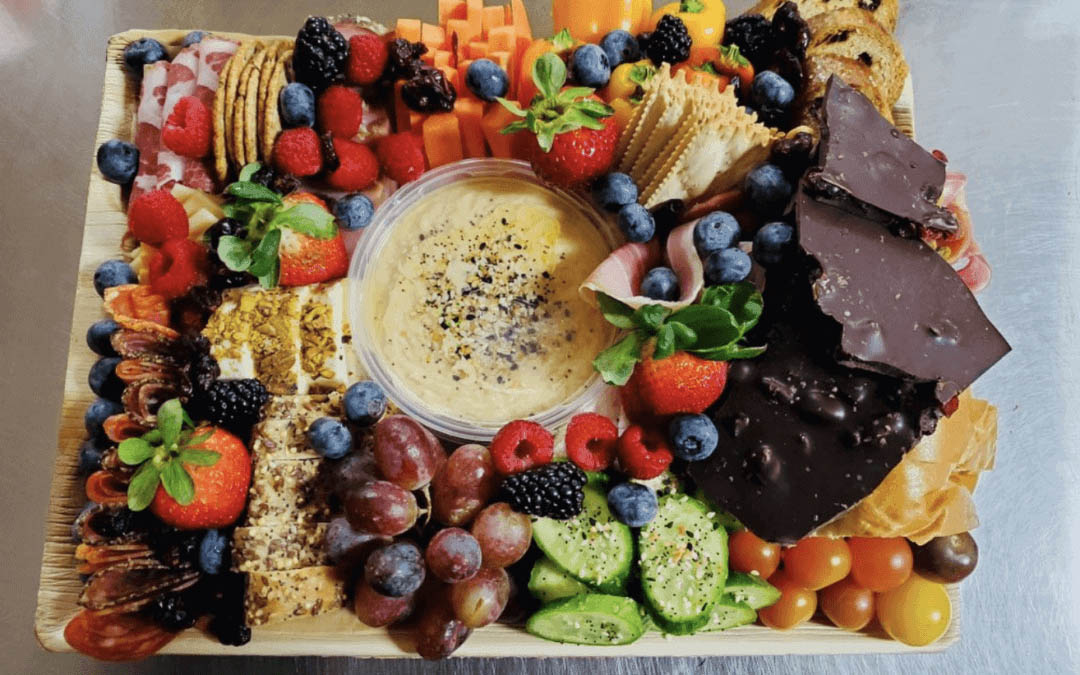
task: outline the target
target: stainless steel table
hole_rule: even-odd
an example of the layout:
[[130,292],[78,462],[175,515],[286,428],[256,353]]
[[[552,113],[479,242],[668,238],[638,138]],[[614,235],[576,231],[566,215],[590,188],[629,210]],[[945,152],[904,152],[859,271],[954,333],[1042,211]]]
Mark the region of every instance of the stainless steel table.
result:
[[[602,673],[737,672],[916,672],[1043,673],[1080,671],[1080,384],[1080,322],[1080,3],[1075,0],[903,0],[899,32],[915,75],[919,140],[946,151],[954,167],[971,175],[968,194],[981,243],[995,269],[995,279],[981,300],[1016,350],[976,386],[1001,407],[1001,434],[997,468],[979,487],[981,566],[964,585],[963,640],[943,654],[884,657],[804,657],[707,660],[453,660],[440,664],[310,659],[162,658],[140,665],[112,667],[76,656],[46,654],[35,644],[31,629],[49,481],[87,183],[96,126],[106,37],[127,28],[191,27],[269,34],[295,32],[307,13],[360,11],[387,21],[400,14],[435,19],[435,0],[278,2],[4,0],[0,5],[0,258],[0,525],[5,556],[0,566],[0,670],[11,672],[354,672],[553,673],[586,668]],[[537,31],[550,31],[547,0],[528,2]],[[731,10],[742,10],[750,1],[732,0]]]

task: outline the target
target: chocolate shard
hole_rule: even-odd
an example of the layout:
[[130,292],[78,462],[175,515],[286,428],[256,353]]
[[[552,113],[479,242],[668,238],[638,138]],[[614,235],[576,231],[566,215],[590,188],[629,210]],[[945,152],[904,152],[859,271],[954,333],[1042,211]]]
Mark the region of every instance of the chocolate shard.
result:
[[688,471],[707,496],[765,540],[791,544],[856,504],[874,490],[923,435],[933,432],[941,412],[932,385],[846,367],[835,360],[834,353],[839,337],[839,326],[819,312],[807,280],[813,262],[806,260],[796,269],[770,270],[763,319],[750,337],[753,344],[768,343],[767,351],[756,359],[736,362],[732,365],[725,394],[709,413],[715,421],[720,435],[718,450],[707,460],[690,464]]
[[904,134],[882,117],[869,100],[834,75],[828,82],[822,105],[822,124],[818,166],[810,171],[807,181],[816,196],[891,226],[895,230],[913,232],[909,224],[949,232],[959,228],[954,214],[938,205],[945,179],[945,164]]
[[840,324],[840,360],[847,365],[935,384],[937,399],[943,403],[970,386],[978,377],[1010,351],[1009,345],[984,314],[973,295],[946,261],[920,240],[896,237],[878,223],[818,201],[801,189],[795,199],[796,218],[800,247],[820,266],[820,274],[813,282],[814,297],[820,310]]

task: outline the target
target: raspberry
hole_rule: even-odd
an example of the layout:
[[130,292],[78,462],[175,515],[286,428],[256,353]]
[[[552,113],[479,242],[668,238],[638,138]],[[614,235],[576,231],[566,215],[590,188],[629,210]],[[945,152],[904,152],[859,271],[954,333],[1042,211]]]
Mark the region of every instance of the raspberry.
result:
[[320,139],[315,131],[309,127],[299,127],[282,131],[276,140],[273,152],[273,165],[280,171],[298,176],[311,176],[316,174],[322,169],[322,155]]
[[192,287],[206,283],[207,250],[200,244],[191,240],[178,238],[166,241],[150,260],[148,266],[150,284],[153,292],[169,299],[180,297],[187,293]]
[[596,413],[587,413],[574,416],[569,423],[566,434],[566,444],[568,457],[574,464],[587,471],[601,471],[608,468],[614,460],[619,436],[616,425],[607,417]]
[[210,109],[196,96],[188,96],[178,100],[161,131],[161,140],[167,148],[180,155],[193,158],[200,158],[209,154],[212,135],[212,123]]
[[349,40],[349,55],[346,66],[346,79],[351,82],[362,85],[369,85],[375,83],[381,76],[385,68],[389,55],[388,47],[380,37],[367,33],[352,36]]
[[379,166],[375,154],[365,145],[342,139],[334,139],[333,146],[340,162],[340,167],[327,176],[327,182],[337,189],[350,192],[364,190],[372,186],[379,177]]
[[400,185],[418,179],[426,170],[426,163],[422,139],[419,134],[408,132],[401,132],[385,137],[378,142],[376,150],[381,165],[385,174]]
[[520,420],[509,423],[499,430],[491,442],[490,450],[496,470],[505,475],[510,475],[550,463],[553,457],[554,441],[552,434],[535,422]]
[[635,425],[628,428],[619,439],[617,449],[620,465],[623,471],[632,478],[645,480],[659,476],[672,463],[673,457],[662,434]]
[[332,85],[319,96],[317,110],[317,116],[320,129],[331,132],[332,136],[350,139],[357,135],[363,118],[363,99],[357,91],[344,85]]
[[188,235],[189,224],[187,215],[183,205],[167,190],[155,189],[144,193],[135,199],[129,207],[128,218],[129,231],[141,242],[153,245],[160,244],[170,239],[184,238]]

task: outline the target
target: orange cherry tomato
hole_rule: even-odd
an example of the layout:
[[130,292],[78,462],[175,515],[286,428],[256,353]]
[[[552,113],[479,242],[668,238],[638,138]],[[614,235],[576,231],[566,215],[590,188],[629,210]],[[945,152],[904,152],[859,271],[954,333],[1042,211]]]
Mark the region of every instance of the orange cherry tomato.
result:
[[820,537],[808,537],[799,541],[792,547],[785,550],[783,556],[785,570],[792,580],[810,590],[818,590],[841,580],[847,576],[851,569],[851,552],[845,540]]
[[904,537],[886,538],[868,538],[854,537],[847,540],[851,553],[851,576],[857,584],[874,592],[883,592],[896,587],[905,582],[913,569],[913,556],[910,544]]
[[904,583],[893,589],[877,595],[876,600],[876,615],[885,632],[894,639],[912,646],[925,646],[938,640],[947,630],[951,617],[951,602],[944,585],[927,580],[917,573],[912,573]]
[[874,595],[872,591],[859,585],[850,576],[827,587],[820,592],[820,602],[822,610],[833,624],[846,630],[857,631],[865,627],[874,616]]
[[790,629],[810,619],[816,610],[817,604],[817,595],[814,591],[808,590],[792,580],[784,571],[779,571],[771,576],[767,581],[781,591],[781,598],[774,604],[759,611],[759,617],[764,625],[773,629],[784,630]]
[[780,546],[766,542],[748,530],[742,530],[733,534],[729,540],[729,561],[732,568],[739,572],[756,574],[765,579],[771,577],[778,567],[780,560]]

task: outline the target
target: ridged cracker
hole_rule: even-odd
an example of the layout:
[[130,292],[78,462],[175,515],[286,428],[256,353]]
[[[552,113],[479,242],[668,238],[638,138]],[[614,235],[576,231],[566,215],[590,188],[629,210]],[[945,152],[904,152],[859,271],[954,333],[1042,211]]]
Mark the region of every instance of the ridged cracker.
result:
[[262,71],[267,69],[266,62],[275,58],[276,47],[268,47],[255,57],[245,92],[244,117],[244,136],[242,164],[247,164],[258,160],[258,99],[262,78]]
[[647,141],[649,136],[662,109],[663,102],[670,79],[670,65],[664,63],[647,87],[641,103],[638,107],[637,124],[629,125],[623,136],[629,139],[620,152],[617,146],[619,160],[618,171],[628,172]]
[[291,61],[292,49],[286,49],[278,58],[268,83],[268,90],[264,99],[260,134],[262,159],[267,162],[271,161],[275,141],[282,128],[278,103],[280,92],[288,82],[286,72],[286,64]]
[[219,179],[223,181],[227,178],[229,165],[228,160],[232,129],[231,124],[231,113],[238,82],[239,73],[254,49],[255,41],[242,41],[236,51],[228,60],[222,72],[214,102],[214,144],[215,170]]
[[710,116],[704,112],[711,106],[705,89],[695,88],[689,92],[683,116],[672,134],[667,134],[667,143],[662,146],[651,160],[646,160],[647,156],[644,152],[639,161],[647,161],[642,172],[636,164],[631,173],[637,185],[644,186],[646,190],[664,176],[673,164],[689,137],[696,132],[696,128]]
[[228,84],[224,91],[225,95],[222,113],[222,120],[224,135],[224,147],[225,157],[229,160],[235,159],[233,136],[234,132],[233,115],[242,73],[248,62],[256,49],[258,42],[254,40],[242,42],[227,64],[228,74]]
[[[233,159],[237,167],[241,167],[246,163],[247,141],[246,137],[247,123],[246,111],[249,91],[255,89],[253,93],[257,94],[258,78],[267,54],[267,47],[260,43],[241,73],[233,113]],[[256,99],[252,98],[253,104]]]
[[[660,106],[660,111],[646,141],[629,172],[637,184],[644,185],[649,174],[654,171],[656,162],[660,162],[661,152],[673,138],[681,132],[684,126],[691,123],[694,110],[694,98],[692,89],[676,86],[669,86],[667,94]],[[679,79],[673,79],[671,85],[677,85]]]

